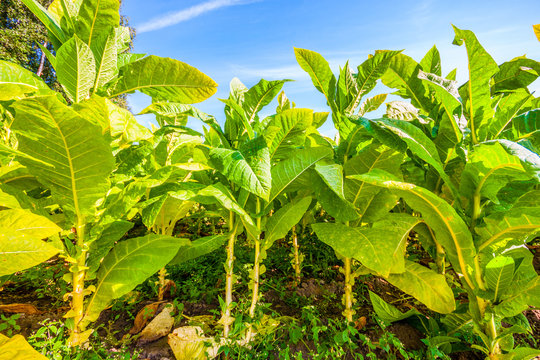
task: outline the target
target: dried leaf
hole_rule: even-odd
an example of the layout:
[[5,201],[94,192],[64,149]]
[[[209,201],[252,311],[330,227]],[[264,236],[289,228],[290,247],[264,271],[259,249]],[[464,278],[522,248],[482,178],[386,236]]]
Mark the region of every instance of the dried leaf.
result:
[[42,314],[43,312],[38,310],[34,305],[30,304],[22,304],[14,303],[16,304],[0,305],[0,312],[13,313],[18,313],[31,314],[29,315],[36,314]]
[[129,332],[129,334],[136,334],[140,332],[149,321],[155,314],[161,302],[156,302],[146,306],[137,313],[134,323],[134,325]]
[[361,330],[366,326],[367,322],[367,321],[366,317],[362,316],[357,320],[355,322],[355,327],[357,330]]

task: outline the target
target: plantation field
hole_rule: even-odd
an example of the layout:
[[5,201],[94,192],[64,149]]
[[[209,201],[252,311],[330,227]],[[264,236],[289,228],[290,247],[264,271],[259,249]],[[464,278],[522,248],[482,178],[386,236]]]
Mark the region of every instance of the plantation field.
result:
[[[461,47],[468,60],[467,81],[458,84],[455,70],[443,75],[439,50],[434,46],[418,61],[403,50],[377,50],[360,64],[344,63],[335,74],[322,54],[303,48],[290,49],[300,68],[308,75],[326,111],[303,108],[286,94],[288,80],[261,80],[249,88],[233,77],[228,98],[223,100],[224,123],[194,106],[215,95],[218,84],[207,75],[181,60],[131,52],[133,34],[119,14],[119,0],[54,0],[47,8],[35,0],[20,0],[46,29],[48,42],[40,44],[40,62],[37,74],[14,62],[0,59],[0,329],[0,360],[29,359],[534,359],[540,356],[540,99],[529,88],[540,75],[540,62],[523,56],[497,64],[472,31],[454,27],[453,44]],[[139,114],[153,114],[158,124],[150,129],[140,124],[124,102],[134,91],[147,95],[153,102]],[[338,135],[331,139],[319,131],[324,124],[332,123]],[[391,94],[370,94],[379,83],[393,90]],[[531,29],[540,41],[540,24]]]

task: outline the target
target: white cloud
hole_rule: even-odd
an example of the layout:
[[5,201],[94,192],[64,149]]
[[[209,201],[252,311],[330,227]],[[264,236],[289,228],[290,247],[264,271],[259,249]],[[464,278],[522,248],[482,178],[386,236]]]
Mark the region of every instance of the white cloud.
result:
[[252,67],[237,65],[230,65],[230,71],[241,79],[257,79],[262,78],[274,80],[275,79],[290,79],[294,80],[309,79],[309,77],[305,71],[304,72],[298,64],[294,63],[289,65],[272,67]]
[[141,33],[153,31],[168,27],[191,19],[213,10],[219,9],[219,8],[252,3],[258,0],[211,0],[182,10],[166,14],[152,19],[136,27],[137,33]]

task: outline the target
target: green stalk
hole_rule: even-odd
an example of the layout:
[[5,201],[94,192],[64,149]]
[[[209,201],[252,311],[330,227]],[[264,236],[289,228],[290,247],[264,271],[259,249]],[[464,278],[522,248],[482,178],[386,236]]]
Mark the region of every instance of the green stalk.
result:
[[301,274],[299,250],[298,237],[298,235],[296,231],[296,226],[293,226],[292,230],[292,234],[294,258],[295,281],[294,283],[296,287],[300,284],[301,280]]
[[252,296],[251,305],[249,311],[249,317],[254,318],[259,295],[259,289],[260,267],[260,240],[256,238],[255,243],[255,247],[254,262],[252,284]]
[[354,278],[352,274],[351,267],[352,258],[345,258],[344,261],[345,291],[343,298],[343,302],[345,306],[343,313],[348,323],[353,322],[353,316],[356,312],[352,309],[353,301],[353,295],[352,288],[354,284]]
[[76,261],[76,265],[71,267],[70,270],[72,273],[72,282],[73,288],[70,313],[72,314],[74,324],[71,333],[69,346],[79,346],[86,340],[80,335],[84,330],[81,323],[83,318],[84,308],[84,298],[86,267],[86,262],[87,250],[84,246],[85,238],[85,223],[83,219],[78,219],[76,229],[77,245],[81,252]]
[[494,340],[497,338],[497,330],[494,316],[495,315],[491,314],[491,318],[489,322],[486,326],[486,331],[492,343],[491,345],[490,352],[490,358],[496,359],[499,358],[499,355],[502,354],[498,340]]
[[[261,249],[260,234],[255,239],[255,245],[254,262],[252,278],[252,298],[251,305],[249,311],[249,316],[254,319],[257,304],[259,296],[259,287],[260,269],[261,253]],[[256,209],[257,215],[260,211],[260,200],[257,196],[256,205]],[[261,216],[256,219],[257,228],[260,230],[261,228]]]
[[231,308],[233,300],[232,298],[233,278],[234,254],[234,247],[236,235],[238,225],[234,222],[234,213],[230,210],[229,219],[229,225],[230,233],[228,241],[227,250],[227,258],[225,266],[226,274],[226,284],[225,305],[221,320],[224,326],[224,336],[226,339],[229,335],[230,330],[230,326],[234,320],[231,315]]
[[158,301],[162,301],[164,296],[165,285],[167,272],[165,267],[159,270],[158,279],[159,283],[158,296]]

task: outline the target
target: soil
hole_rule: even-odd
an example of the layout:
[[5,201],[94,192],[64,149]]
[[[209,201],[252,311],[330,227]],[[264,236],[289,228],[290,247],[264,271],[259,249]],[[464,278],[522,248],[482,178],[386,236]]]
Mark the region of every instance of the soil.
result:
[[[316,303],[321,315],[321,320],[327,323],[329,319],[337,319],[341,317],[342,307],[341,300],[343,284],[343,277],[336,272],[335,281],[328,282],[313,278],[305,278],[299,286],[282,289],[263,288],[262,300],[270,304],[270,309],[281,315],[298,318],[301,313],[301,308],[285,301],[294,296],[305,299],[306,303]],[[22,328],[17,332],[27,337],[40,328],[40,323],[47,319],[54,320],[62,320],[62,316],[68,311],[67,307],[50,308],[52,303],[59,303],[56,299],[45,297],[39,298],[32,289],[13,284],[4,284],[4,291],[0,292],[0,304],[33,304],[40,312],[36,314],[22,314],[16,323]],[[357,281],[357,289],[364,289],[358,297],[357,318],[365,317],[365,322],[359,330],[374,341],[382,335],[382,330],[374,321],[371,315],[373,311],[369,304],[367,290],[373,291],[386,301],[404,312],[412,309],[410,298],[383,279],[371,277],[360,277]],[[100,316],[95,326],[100,337],[109,344],[112,352],[119,347],[133,325],[134,318],[138,311],[154,301],[146,300],[131,307],[128,312],[124,309],[106,310]],[[390,325],[386,330],[394,334],[402,343],[406,350],[418,350],[426,347],[421,340],[424,335],[416,328],[405,320]],[[139,359],[160,360],[174,360],[174,356],[167,343],[167,336],[156,341],[145,344],[138,344],[136,340],[131,342],[130,347],[133,351],[140,352]],[[219,303],[184,302],[183,314],[189,317],[208,315],[218,311]],[[540,342],[540,310],[531,309],[524,313],[530,323],[536,342]],[[292,353],[301,352],[306,360],[310,353],[318,347],[312,341],[300,342],[289,345]],[[484,359],[478,352],[468,351],[452,354],[451,358],[457,360]],[[529,248],[535,254],[534,261],[535,268],[540,274],[540,244]],[[534,342],[529,336],[519,336],[519,340],[534,347]],[[421,313],[429,314],[426,308],[415,303],[414,307]],[[175,326],[188,324],[185,319]],[[349,353],[344,359],[354,358]],[[360,352],[366,351],[360,347]]]

